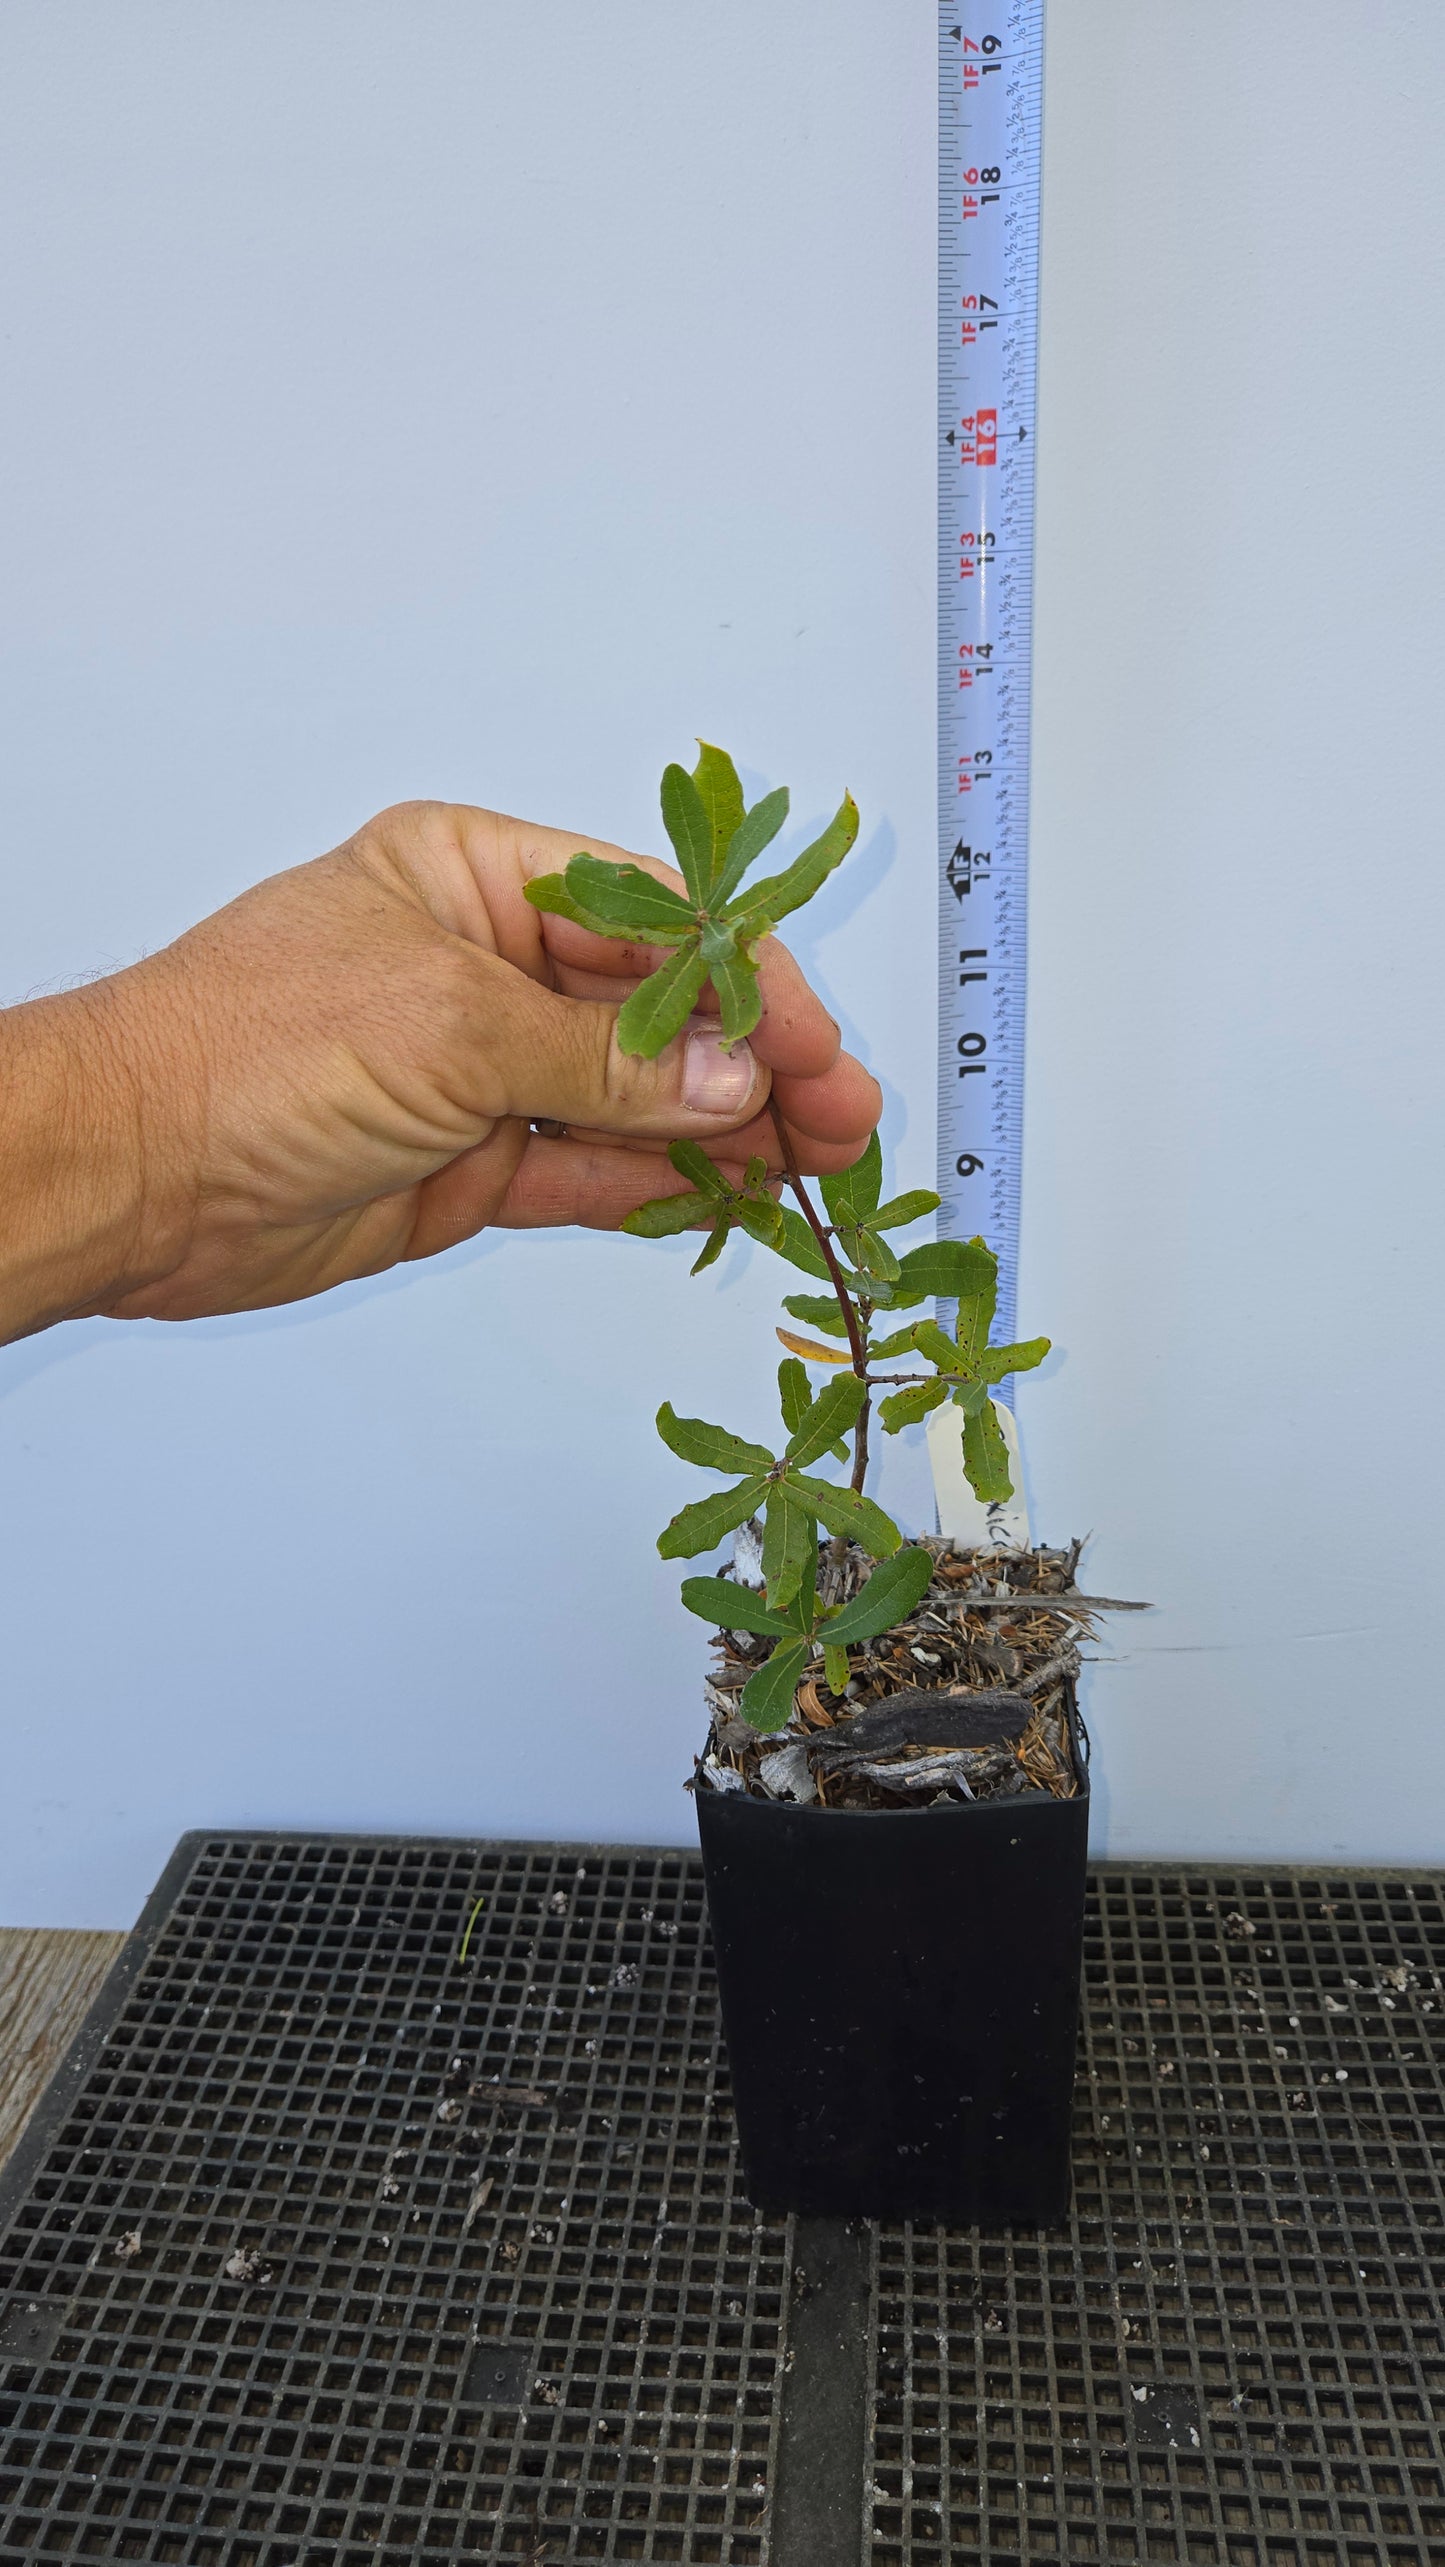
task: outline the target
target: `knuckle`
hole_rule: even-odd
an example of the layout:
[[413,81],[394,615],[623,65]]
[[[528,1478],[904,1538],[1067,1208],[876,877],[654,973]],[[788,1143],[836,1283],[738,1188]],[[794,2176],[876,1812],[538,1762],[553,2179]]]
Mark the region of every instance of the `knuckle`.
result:
[[593,1011],[604,1019],[600,1032],[601,1091],[609,1108],[621,1120],[631,1120],[646,1110],[655,1100],[658,1083],[657,1064],[643,1057],[625,1053],[617,1039],[615,1012],[609,1009]]

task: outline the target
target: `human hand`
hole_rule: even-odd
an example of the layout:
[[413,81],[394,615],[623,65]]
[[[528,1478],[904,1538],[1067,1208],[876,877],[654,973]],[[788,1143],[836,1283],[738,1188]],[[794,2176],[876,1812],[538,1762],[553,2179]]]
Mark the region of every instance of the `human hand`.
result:
[[[35,1015],[41,1042],[67,1054],[66,1120],[81,1127],[76,1183],[87,1191],[91,1236],[38,1303],[33,1271],[27,1311],[0,1313],[0,1335],[83,1311],[177,1319],[288,1302],[449,1246],[486,1226],[617,1225],[637,1203],[683,1187],[664,1155],[669,1139],[693,1137],[733,1173],[755,1152],[781,1167],[768,1101],[771,1089],[802,1170],[820,1172],[850,1164],[877,1120],[880,1096],[782,946],[770,939],[759,951],[763,1017],[750,1041],[726,1055],[703,1015],[655,1063],[621,1054],[612,1032],[619,1003],[659,958],[531,908],[522,887],[583,847],[616,858],[612,846],[464,806],[409,804],[381,814],[338,851],[262,883],[145,962],[88,988],[0,1015],[0,1036]],[[639,859],[672,883],[672,868]]]

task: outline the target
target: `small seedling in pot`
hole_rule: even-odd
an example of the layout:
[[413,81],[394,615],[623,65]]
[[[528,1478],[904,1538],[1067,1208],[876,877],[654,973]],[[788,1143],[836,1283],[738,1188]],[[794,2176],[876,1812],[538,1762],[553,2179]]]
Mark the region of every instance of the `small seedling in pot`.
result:
[[[934,1555],[911,1543],[866,1491],[872,1415],[891,1434],[950,1401],[958,1411],[964,1470],[980,1501],[1002,1501],[1012,1494],[1008,1456],[992,1393],[1008,1375],[1040,1364],[1050,1340],[992,1346],[998,1262],[982,1240],[933,1242],[898,1251],[893,1238],[937,1211],[939,1196],[919,1189],[884,1200],[877,1134],[851,1168],[819,1180],[820,1208],[801,1176],[785,1125],[773,1114],[791,1203],[775,1199],[763,1158],[749,1161],[740,1187],[695,1143],[676,1142],[668,1155],[687,1189],[639,1207],[623,1227],[650,1239],[706,1229],[694,1273],[712,1263],[736,1228],[826,1289],[785,1295],[783,1309],[801,1327],[777,1329],[786,1352],[777,1372],[783,1431],[777,1451],[663,1405],[657,1430],[679,1458],[727,1476],[732,1484],[682,1509],[659,1537],[664,1558],[695,1558],[760,1516],[763,1592],[719,1575],[684,1579],[682,1601],[711,1624],[773,1640],[742,1691],[740,1710],[753,1731],[771,1733],[788,1723],[799,1684],[816,1657],[834,1694],[848,1685],[848,1648],[890,1634],[918,1608],[935,1572]],[[705,744],[693,773],[671,764],[662,778],[662,814],[686,889],[680,893],[640,867],[584,854],[527,887],[530,902],[609,937],[666,948],[666,958],[624,1004],[617,1029],[622,1050],[652,1057],[680,1033],[710,980],[725,1042],[745,1038],[761,1016],[755,949],[776,924],[819,890],[855,841],[859,815],[849,795],[821,835],[783,870],[748,884],[750,870],[784,825],[790,797],[781,787],[748,808],[731,758]],[[854,1594],[835,1594],[850,1544],[876,1565]],[[931,1317],[905,1317],[935,1298],[957,1306],[952,1333]],[[850,1460],[846,1482],[819,1474],[824,1459]],[[825,1370],[815,1390],[808,1367]]]

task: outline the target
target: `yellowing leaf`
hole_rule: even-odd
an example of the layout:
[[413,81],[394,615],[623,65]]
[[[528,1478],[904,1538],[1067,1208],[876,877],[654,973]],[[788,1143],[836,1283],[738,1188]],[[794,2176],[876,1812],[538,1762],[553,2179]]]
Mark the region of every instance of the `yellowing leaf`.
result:
[[814,1340],[777,1328],[775,1332],[780,1342],[793,1354],[809,1360],[832,1365],[846,1365],[852,1360],[848,1348],[825,1346]]

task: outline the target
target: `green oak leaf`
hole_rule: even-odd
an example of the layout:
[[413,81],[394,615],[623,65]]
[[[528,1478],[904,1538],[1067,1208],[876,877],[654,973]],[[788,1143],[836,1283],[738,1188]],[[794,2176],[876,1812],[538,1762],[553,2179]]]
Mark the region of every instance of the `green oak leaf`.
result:
[[610,936],[615,932],[604,920],[589,910],[568,887],[564,875],[554,874],[531,879],[524,887],[524,896],[530,905],[541,911],[561,916],[596,933]]
[[616,1031],[622,1051],[653,1059],[683,1030],[708,978],[708,966],[696,944],[683,947],[633,991],[619,1012]]
[[[969,1370],[975,1369],[987,1346],[996,1307],[997,1293],[996,1259],[990,1257],[991,1271],[979,1285],[958,1297],[955,1331],[960,1354]],[[982,1246],[981,1241],[969,1244]]]
[[787,788],[780,787],[761,799],[741,820],[729,844],[725,863],[714,886],[714,902],[725,903],[733,897],[749,867],[778,833],[788,813],[790,798]]
[[784,1611],[784,1617],[791,1631],[803,1637],[811,1637],[818,1619],[817,1576],[818,1556],[816,1538],[811,1538],[805,1548],[802,1563],[802,1573],[796,1593]]
[[868,1226],[875,1231],[902,1227],[937,1211],[941,1198],[935,1193],[920,1189],[904,1193],[883,1203],[871,1214]]
[[879,1419],[887,1433],[896,1433],[906,1426],[918,1422],[948,1398],[947,1380],[935,1375],[932,1379],[909,1385],[885,1397],[879,1404]]
[[700,756],[691,776],[709,824],[710,846],[706,893],[716,889],[731,841],[742,823],[745,809],[742,787],[730,755],[710,743],[698,741]]
[[917,1351],[913,1323],[906,1327],[869,1343],[869,1363],[883,1361]]
[[837,1442],[840,1436],[855,1425],[866,1396],[865,1384],[852,1372],[836,1375],[825,1383],[794,1430],[785,1450],[785,1459],[798,1467],[817,1459]]
[[997,1383],[1009,1374],[1034,1369],[1041,1364],[1051,1349],[1051,1339],[1041,1337],[998,1348],[986,1347],[979,1360],[980,1375],[986,1382]]
[[903,1282],[922,1297],[956,1300],[980,1289],[996,1270],[996,1262],[982,1242],[936,1241],[907,1251],[901,1261]]
[[867,1223],[877,1206],[881,1189],[882,1163],[880,1138],[876,1128],[860,1156],[846,1169],[820,1177],[820,1190],[832,1221],[839,1226],[857,1226]]
[[847,1338],[847,1326],[835,1296],[799,1295],[784,1296],[782,1305],[789,1314],[809,1324],[823,1333],[841,1338]]
[[813,1231],[803,1216],[791,1207],[784,1205],[783,1210],[783,1233],[779,1245],[780,1253],[790,1262],[813,1276],[831,1281],[828,1267]]
[[1007,1447],[994,1403],[986,1399],[978,1413],[965,1418],[963,1430],[963,1453],[965,1473],[975,1494],[982,1503],[1003,1502],[1013,1493]]
[[875,1278],[869,1279],[865,1297],[879,1310],[896,1311],[915,1307],[928,1297],[923,1290],[911,1287],[905,1277],[896,1282],[888,1282]]
[[960,1350],[944,1329],[935,1321],[923,1320],[914,1324],[907,1334],[916,1350],[947,1372],[959,1371]]
[[607,923],[609,934],[657,943],[680,943],[695,932],[695,912],[679,893],[638,866],[580,854],[570,861],[565,874],[566,886],[582,907]]
[[[687,1177],[698,1190],[722,1201],[730,1198],[733,1189],[721,1170],[698,1143],[688,1140],[676,1140],[669,1145],[667,1155],[671,1164],[678,1173]],[[752,1170],[756,1164],[761,1174],[761,1163],[749,1162],[748,1181],[753,1181]]]
[[817,1516],[830,1532],[856,1542],[875,1559],[885,1558],[899,1549],[903,1535],[872,1499],[797,1472],[793,1484],[804,1491]]
[[718,1216],[706,1242],[689,1271],[694,1276],[703,1271],[717,1260],[726,1244],[731,1231],[731,1222],[725,1211]]
[[694,1191],[651,1200],[635,1208],[624,1217],[623,1227],[630,1235],[655,1239],[678,1234],[705,1219],[712,1208],[706,1198]]
[[825,1645],[824,1652],[825,1680],[832,1691],[840,1696],[845,1693],[850,1677],[850,1664],[846,1648]]
[[682,1509],[670,1522],[656,1543],[660,1556],[666,1558],[689,1557],[714,1548],[730,1532],[747,1520],[756,1510],[768,1487],[767,1478],[757,1475]]
[[670,1403],[664,1402],[656,1417],[657,1430],[663,1441],[682,1459],[717,1470],[767,1473],[774,1465],[774,1456],[767,1450],[704,1420],[677,1416]]
[[736,1581],[717,1576],[696,1576],[683,1580],[680,1593],[684,1607],[720,1629],[741,1629],[752,1633],[786,1637],[789,1627],[781,1615],[773,1611],[758,1592]]
[[661,807],[664,824],[693,903],[700,907],[708,900],[714,869],[714,835],[711,819],[696,782],[675,762],[665,768],[661,785]]
[[764,1193],[756,1197],[740,1196],[735,1207],[737,1221],[750,1238],[769,1248],[777,1248],[782,1228],[782,1207],[769,1195]]
[[808,1565],[816,1559],[816,1519],[795,1484],[787,1477],[771,1482],[764,1505],[764,1534],[762,1560],[768,1603],[776,1611],[783,1611],[798,1597]]
[[[707,960],[707,968],[719,1000],[719,1020],[724,1049],[745,1038],[756,1028],[763,1012],[757,968],[749,956],[734,948],[724,956],[715,956]],[[707,959],[707,935],[703,938],[703,953]]]
[[812,1405],[812,1392],[806,1370],[801,1360],[795,1357],[786,1357],[778,1366],[778,1385],[783,1418],[789,1433],[795,1433],[802,1424]]
[[872,1281],[891,1283],[899,1280],[901,1273],[900,1261],[886,1242],[868,1226],[839,1228],[838,1235],[839,1243],[854,1266]]
[[793,1707],[795,1693],[809,1654],[809,1642],[803,1640],[778,1645],[763,1666],[748,1679],[739,1701],[743,1718],[758,1732],[769,1735],[785,1727]]
[[931,1583],[934,1565],[928,1552],[910,1543],[877,1566],[861,1589],[829,1619],[825,1634],[830,1645],[859,1643],[882,1634],[914,1612]]
[[730,913],[741,934],[750,938],[767,932],[780,920],[811,898],[851,848],[857,836],[859,813],[851,795],[847,794],[824,833],[782,872],[752,885]]

